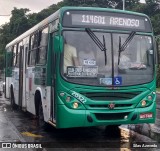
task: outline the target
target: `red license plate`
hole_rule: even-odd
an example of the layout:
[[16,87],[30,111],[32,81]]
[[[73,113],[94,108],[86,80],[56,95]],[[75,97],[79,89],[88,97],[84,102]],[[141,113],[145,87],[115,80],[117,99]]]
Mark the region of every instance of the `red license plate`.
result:
[[153,117],[153,114],[151,113],[143,113],[141,114],[140,115],[140,119],[151,118]]

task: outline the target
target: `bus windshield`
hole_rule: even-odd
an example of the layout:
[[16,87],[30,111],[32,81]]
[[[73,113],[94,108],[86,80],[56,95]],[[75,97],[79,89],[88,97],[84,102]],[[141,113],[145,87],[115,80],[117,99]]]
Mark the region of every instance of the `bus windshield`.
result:
[[64,78],[68,81],[74,83],[87,85],[102,86],[127,86],[147,83],[152,81],[153,77],[154,68],[153,63],[154,65],[154,54],[152,40],[152,36],[141,35],[136,33],[122,51],[120,53],[120,48],[124,45],[127,39],[130,35],[130,33],[123,34],[121,33],[110,33],[94,32],[94,33],[101,43],[104,43],[104,38],[105,40],[106,54],[107,58],[107,62],[104,60],[106,59],[104,53],[96,43],[89,35],[86,31],[63,31],[64,41],[64,51],[62,54],[61,60],[63,66],[61,71]]

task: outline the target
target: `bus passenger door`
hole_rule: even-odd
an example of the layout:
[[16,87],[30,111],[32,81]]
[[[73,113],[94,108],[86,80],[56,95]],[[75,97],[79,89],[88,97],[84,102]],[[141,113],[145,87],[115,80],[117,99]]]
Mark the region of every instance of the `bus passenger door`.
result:
[[10,94],[9,95],[10,91],[10,87],[11,83],[12,79],[11,81],[12,73],[12,67],[13,69],[12,64],[12,57],[13,53],[12,55],[13,52],[11,51],[7,51],[6,54],[6,59],[5,66],[6,64],[5,75],[5,91],[4,89],[5,92],[4,93],[6,98],[9,98]]
[[56,122],[56,118],[54,117],[56,117],[55,113],[56,109],[55,94],[55,80],[56,66],[55,68],[56,64],[56,60],[55,60],[56,58],[54,50],[54,39],[55,33],[52,33],[50,41],[51,43],[51,101],[50,105],[51,103],[50,113],[52,121],[53,122],[55,123]]
[[13,71],[13,79],[12,77],[13,82],[14,96],[15,104],[19,105],[18,106],[20,105],[19,100],[20,102],[20,93],[23,93],[21,92],[22,90],[20,88],[20,79],[21,75],[20,77],[21,69],[20,70],[21,66],[21,63],[20,63],[23,58],[21,58],[22,56],[21,48],[22,46],[22,40],[21,42],[17,44],[16,53],[15,67]]

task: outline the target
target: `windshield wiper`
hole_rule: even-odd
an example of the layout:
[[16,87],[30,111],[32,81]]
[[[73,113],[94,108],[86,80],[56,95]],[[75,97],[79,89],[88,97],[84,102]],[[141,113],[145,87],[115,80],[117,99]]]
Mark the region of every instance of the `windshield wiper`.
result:
[[137,33],[134,31],[132,31],[126,40],[121,47],[121,37],[119,37],[119,48],[118,61],[118,66],[120,62],[120,56],[122,51],[124,51],[127,47],[128,45],[131,41],[135,35]]
[[103,41],[104,49],[103,49],[105,57],[105,66],[107,63],[107,56],[106,49],[107,51],[106,47],[105,38],[103,34]]
[[107,63],[107,58],[106,49],[107,51],[105,43],[105,38],[103,34],[103,45],[102,43],[99,39],[93,32],[93,30],[92,32],[90,28],[87,28],[85,29],[88,34],[95,43],[100,49],[102,51],[104,51],[105,59],[105,66]]

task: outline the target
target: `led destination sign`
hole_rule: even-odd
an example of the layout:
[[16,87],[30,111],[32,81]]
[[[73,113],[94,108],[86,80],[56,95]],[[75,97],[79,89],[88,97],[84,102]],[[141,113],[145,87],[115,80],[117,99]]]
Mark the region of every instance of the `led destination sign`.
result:
[[113,27],[130,28],[135,28],[143,30],[145,28],[144,25],[145,20],[139,19],[130,18],[122,17],[106,16],[89,15],[73,14],[72,15],[72,25],[93,25],[97,26],[96,25],[109,27]]
[[93,11],[95,12],[85,11],[68,11],[64,16],[63,21],[63,25],[66,26],[78,27],[80,26],[101,28],[116,29],[118,28],[126,30],[128,29],[130,30],[132,29],[138,31],[144,31],[151,32],[152,30],[149,19],[147,17],[134,15],[127,14],[121,13],[101,12]]
[[122,17],[124,18],[120,17],[104,16],[89,15],[85,15],[73,14],[72,17],[72,25],[80,25],[78,24],[85,25],[92,25],[109,26],[118,27],[127,28],[125,27],[129,28],[133,28],[144,29],[144,20],[128,18]]

